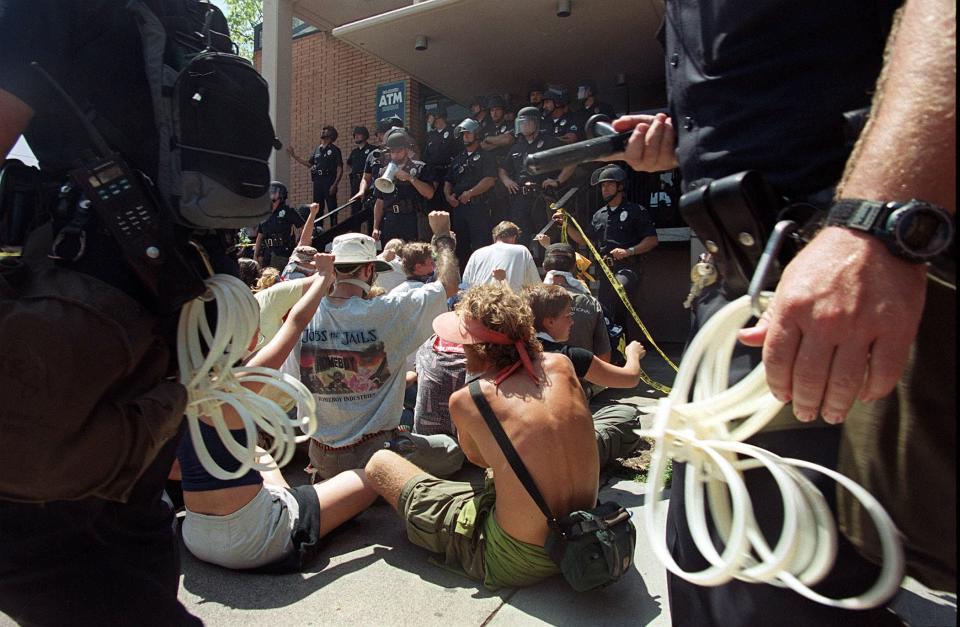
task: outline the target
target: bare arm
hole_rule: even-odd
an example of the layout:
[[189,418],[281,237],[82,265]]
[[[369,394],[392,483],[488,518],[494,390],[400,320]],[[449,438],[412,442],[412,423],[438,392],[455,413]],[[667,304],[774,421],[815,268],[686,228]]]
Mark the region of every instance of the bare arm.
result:
[[444,286],[447,297],[451,297],[457,294],[460,279],[458,263],[454,253],[455,247],[455,242],[450,234],[450,217],[448,212],[434,211],[427,216],[434,235],[432,244],[437,255],[435,266],[435,277]]
[[0,89],[0,152],[5,159],[27,126],[33,115],[33,110],[25,103],[9,92]]
[[290,145],[287,151],[290,157],[302,165],[306,167],[310,167],[311,165],[309,162],[302,159],[297,155],[292,145]]
[[[902,373],[919,325],[925,299],[926,267],[895,258],[877,238],[837,227],[824,228],[788,265],[769,307],[756,327],[740,332],[743,343],[763,347],[763,359],[771,392],[781,400],[792,400],[795,415],[802,421],[814,420],[819,411],[829,423],[842,422],[856,398],[869,402],[889,395]],[[893,30],[870,118],[849,162],[838,196],[876,200],[905,200],[916,198],[934,202],[955,213],[956,205],[956,23],[956,4],[951,0],[908,0]]]
[[615,366],[595,356],[584,378],[589,382],[613,388],[634,388],[640,383],[640,361],[645,354],[643,347],[637,342],[631,342],[625,350],[626,362],[622,367]]
[[465,192],[469,198],[474,198],[488,191],[494,186],[496,179],[495,177],[483,177],[476,185]]
[[380,226],[383,219],[383,202],[382,198],[377,198],[374,205],[374,215],[372,229],[372,235],[376,241],[380,239]]
[[319,203],[312,203],[310,206],[310,210],[304,226],[301,230],[299,239],[298,246],[311,246],[314,229],[314,221],[319,210]]
[[481,143],[481,148],[485,150],[490,150],[506,146],[511,146],[514,142],[514,136],[510,133],[504,133],[502,134],[485,138]]
[[485,468],[489,467],[482,455],[474,439],[470,435],[464,417],[473,410],[463,405],[468,402],[473,406],[473,402],[465,388],[451,394],[449,401],[449,407],[451,418],[457,429],[457,437],[462,451],[467,460],[478,467]]
[[254,251],[253,255],[255,260],[259,259],[260,255],[261,245],[263,237],[262,233],[258,232],[256,238],[254,247]]

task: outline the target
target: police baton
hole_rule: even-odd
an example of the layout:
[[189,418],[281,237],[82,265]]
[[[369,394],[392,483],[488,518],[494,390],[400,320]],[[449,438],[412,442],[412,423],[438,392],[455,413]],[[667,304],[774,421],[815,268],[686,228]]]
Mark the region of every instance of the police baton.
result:
[[[563,207],[578,190],[578,187],[572,187],[557,201],[551,205],[551,209],[554,211],[564,208]],[[547,223],[537,234],[538,235],[546,234],[556,223],[550,218]]]
[[324,219],[337,213],[356,202],[352,200],[346,203],[323,215],[319,217],[314,220],[314,224],[317,225],[321,223]]
[[601,159],[625,150],[628,141],[633,132],[633,129],[619,133],[611,126],[609,117],[601,114],[596,114],[587,121],[585,129],[590,139],[527,155],[524,160],[524,166],[530,174],[538,175],[557,170],[569,165]]

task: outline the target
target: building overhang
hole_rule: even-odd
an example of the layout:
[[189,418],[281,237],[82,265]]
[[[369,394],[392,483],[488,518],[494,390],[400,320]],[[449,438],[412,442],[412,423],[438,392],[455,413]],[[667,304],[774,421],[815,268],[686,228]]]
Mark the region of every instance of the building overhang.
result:
[[[423,0],[335,27],[331,34],[401,69],[420,82],[465,105],[473,95],[496,93],[526,94],[528,81],[533,78],[574,88],[577,81],[588,78],[595,80],[602,95],[619,85],[618,76],[632,84],[663,88],[663,53],[655,36],[664,12],[659,2],[630,0],[575,0],[569,17],[557,17],[558,0]],[[300,0],[294,10],[299,17],[308,21],[310,0]],[[322,1],[328,18],[334,5],[375,4],[371,2]],[[426,37],[426,50],[416,50],[415,43],[419,37]]]

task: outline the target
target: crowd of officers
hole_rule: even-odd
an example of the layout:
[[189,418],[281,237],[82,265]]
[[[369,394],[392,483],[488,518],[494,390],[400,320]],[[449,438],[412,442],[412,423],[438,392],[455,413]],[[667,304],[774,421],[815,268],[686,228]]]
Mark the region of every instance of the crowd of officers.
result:
[[[578,192],[565,207],[584,222],[599,208],[598,195],[589,193],[586,181],[598,164],[570,168],[546,174],[532,175],[523,168],[525,155],[584,139],[584,128],[589,117],[599,113],[614,117],[613,107],[598,100],[598,91],[592,80],[579,83],[572,103],[569,89],[530,81],[526,105],[516,110],[500,95],[474,97],[469,104],[470,116],[455,126],[448,125],[446,109],[440,107],[427,114],[428,131],[421,151],[401,120],[395,117],[379,121],[373,135],[364,125],[353,128],[353,147],[344,162],[335,127],[325,126],[321,129],[320,142],[306,160],[289,148],[290,157],[311,171],[313,199],[325,213],[337,208],[337,193],[342,176],[346,173],[350,184],[352,211],[357,211],[366,202],[373,206],[372,236],[381,242],[396,238],[410,241],[430,239],[425,215],[432,210],[450,210],[457,239],[457,256],[463,266],[471,251],[488,244],[492,225],[507,219],[522,227],[522,243],[529,246],[533,236],[549,222],[549,205],[570,187],[578,186]],[[399,169],[388,174],[394,185],[375,185],[392,161]],[[329,216],[329,226],[337,225],[337,213]],[[531,247],[535,256],[543,252]]]

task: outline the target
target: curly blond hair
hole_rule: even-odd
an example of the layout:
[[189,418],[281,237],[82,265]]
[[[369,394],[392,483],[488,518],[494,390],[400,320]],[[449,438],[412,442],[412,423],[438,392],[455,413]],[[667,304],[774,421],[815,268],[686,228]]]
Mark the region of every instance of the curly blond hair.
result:
[[[532,311],[523,299],[512,291],[493,284],[482,284],[470,288],[462,296],[456,307],[456,311],[475,319],[491,330],[501,332],[511,339],[523,341],[532,361],[543,350],[540,342],[535,336]],[[477,343],[466,347],[480,359],[498,370],[511,366],[520,359],[517,349],[514,345],[501,345],[489,343]]]
[[263,269],[257,281],[256,286],[252,291],[254,292],[258,292],[266,289],[278,282],[280,273],[276,268],[268,267]]

